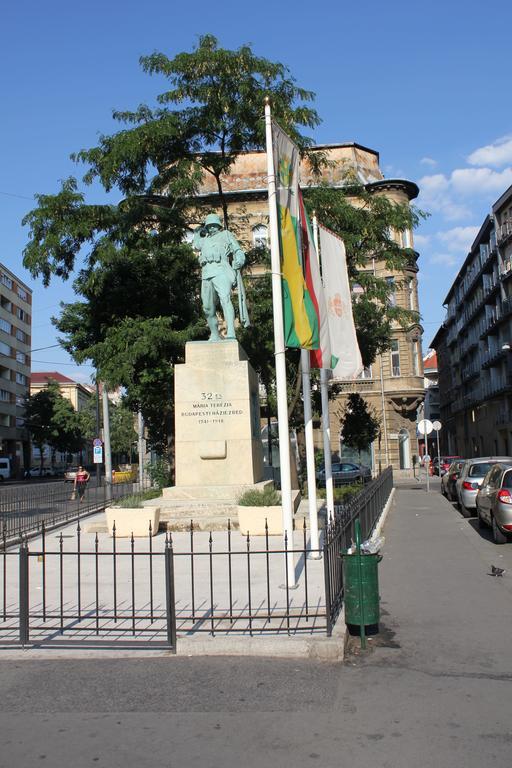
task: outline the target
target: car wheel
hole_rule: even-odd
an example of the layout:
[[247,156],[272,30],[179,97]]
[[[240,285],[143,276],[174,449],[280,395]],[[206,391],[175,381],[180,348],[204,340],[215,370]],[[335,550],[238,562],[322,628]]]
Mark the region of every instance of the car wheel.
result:
[[503,544],[507,542],[507,537],[499,528],[497,524],[494,516],[492,516],[492,527],[493,539],[495,544]]
[[460,510],[464,518],[469,518],[472,516],[470,510],[466,508],[462,501],[460,501]]

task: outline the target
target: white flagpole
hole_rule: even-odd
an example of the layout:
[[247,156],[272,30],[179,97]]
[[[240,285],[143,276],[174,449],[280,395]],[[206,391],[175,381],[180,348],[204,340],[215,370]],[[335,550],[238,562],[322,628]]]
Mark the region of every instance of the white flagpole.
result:
[[268,99],[265,108],[266,143],[267,159],[268,191],[270,234],[273,309],[277,404],[282,509],[283,521],[283,534],[287,539],[287,545],[290,552],[287,558],[287,583],[289,587],[295,586],[295,570],[293,554],[293,516],[291,486],[289,437],[287,391],[283,315],[280,254],[279,249],[279,232],[277,214],[276,188],[272,136],[271,111]]
[[[328,519],[330,522],[334,517],[334,499],[332,470],[331,441],[329,411],[328,384],[328,374],[326,368],[320,368],[320,375],[321,400],[322,408],[322,425],[326,487],[326,499]],[[318,227],[318,223],[316,213],[314,213],[312,222],[314,242],[320,265],[321,259],[319,246]]]
[[318,557],[319,543],[318,519],[314,451],[313,422],[311,399],[310,362],[310,355],[309,350],[301,349],[302,386],[304,409],[305,437],[307,474],[308,500],[310,531],[310,549],[313,551],[312,558]]

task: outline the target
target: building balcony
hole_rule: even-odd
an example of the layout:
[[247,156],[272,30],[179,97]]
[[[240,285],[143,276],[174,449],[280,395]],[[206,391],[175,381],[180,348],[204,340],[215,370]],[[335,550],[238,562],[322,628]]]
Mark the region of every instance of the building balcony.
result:
[[503,244],[512,238],[512,221],[505,221],[497,230],[497,240],[499,245]]
[[480,362],[476,362],[470,365],[469,365],[462,369],[462,380],[467,381],[475,377],[480,375],[481,371],[481,367]]
[[512,383],[507,379],[500,379],[493,382],[485,382],[482,386],[482,391],[483,399],[498,396],[498,395],[510,392],[512,389]]
[[487,369],[494,366],[502,360],[505,354],[505,350],[499,349],[500,350],[490,351],[486,353],[482,356],[481,365],[481,369]]
[[512,417],[512,413],[508,410],[499,411],[496,415],[495,420],[495,426],[504,426],[510,424]]

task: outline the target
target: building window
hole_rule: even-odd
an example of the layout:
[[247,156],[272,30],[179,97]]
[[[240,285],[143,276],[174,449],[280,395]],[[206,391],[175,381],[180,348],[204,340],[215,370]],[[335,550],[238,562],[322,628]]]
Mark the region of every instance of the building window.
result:
[[11,396],[10,392],[6,391],[7,390],[0,389],[0,401],[10,402]]
[[16,383],[26,386],[27,382],[27,377],[23,374],[17,372],[16,375]]
[[11,350],[10,346],[1,341],[0,342],[0,353],[10,357],[11,354]]
[[412,248],[412,241],[411,232],[409,229],[405,229],[402,233],[402,247],[405,248]]
[[6,333],[11,334],[12,327],[10,323],[8,323],[5,319],[1,318],[0,319],[0,329]]
[[397,339],[393,339],[391,343],[391,368],[393,377],[398,377],[401,375],[400,368],[400,362],[399,343]]
[[396,306],[395,282],[395,278],[391,276],[386,278],[386,282],[388,287],[388,296],[387,301],[389,306]]
[[0,306],[8,312],[12,312],[12,303],[6,297],[2,296],[0,298]]
[[412,363],[413,375],[417,376],[421,374],[419,374],[419,346],[418,341],[412,341]]
[[27,360],[27,358],[26,354],[20,351],[16,351],[16,361],[22,364],[26,364]]
[[16,335],[15,333],[17,340],[18,340],[22,342],[26,342],[27,338],[27,336],[24,331],[20,330],[22,329],[17,328],[16,331]]
[[258,224],[252,228],[252,233],[253,247],[267,247],[268,243],[268,227],[262,224]]
[[21,417],[16,417],[15,422],[17,428],[23,428],[25,424],[25,419]]
[[17,290],[18,295],[21,299],[26,301],[28,297],[27,294],[26,290],[20,286],[19,287],[18,285]]
[[21,407],[21,408],[25,407],[25,400],[24,396],[17,395],[16,398],[16,406]]
[[23,321],[26,321],[27,315],[27,313],[22,309],[18,307],[16,310],[16,314],[19,319]]
[[4,285],[9,289],[12,290],[13,284],[12,279],[8,277],[5,273],[0,273],[0,282]]
[[411,278],[408,281],[407,285],[408,297],[408,305],[410,310],[414,310],[415,306],[414,297],[414,280],[415,279]]
[[372,379],[372,367],[370,366],[368,367],[364,367],[363,371],[359,374],[359,379]]

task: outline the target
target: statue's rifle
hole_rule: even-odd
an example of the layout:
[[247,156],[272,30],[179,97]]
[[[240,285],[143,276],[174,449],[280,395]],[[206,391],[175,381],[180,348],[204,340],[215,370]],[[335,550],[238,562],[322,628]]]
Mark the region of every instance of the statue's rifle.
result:
[[250,321],[247,306],[245,289],[240,269],[236,270],[237,281],[237,285],[239,308],[239,315],[240,321],[244,327],[250,327]]

